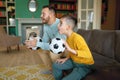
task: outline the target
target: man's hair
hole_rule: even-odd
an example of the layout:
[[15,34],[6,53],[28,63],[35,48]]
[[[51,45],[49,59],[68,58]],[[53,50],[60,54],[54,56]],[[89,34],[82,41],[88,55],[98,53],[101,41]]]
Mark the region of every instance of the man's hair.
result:
[[56,11],[54,7],[47,5],[45,5],[45,7],[44,5],[42,9],[47,8],[52,12],[55,14],[56,14]]
[[61,17],[63,20],[64,18],[68,26],[69,24],[73,29],[75,27],[77,23],[77,19],[74,17],[70,15],[65,15]]

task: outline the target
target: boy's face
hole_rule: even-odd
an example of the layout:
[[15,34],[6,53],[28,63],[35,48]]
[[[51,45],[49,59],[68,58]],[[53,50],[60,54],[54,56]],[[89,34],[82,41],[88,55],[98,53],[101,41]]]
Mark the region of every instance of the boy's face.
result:
[[62,18],[61,17],[60,22],[58,25],[58,30],[60,34],[66,34],[66,33],[68,30],[68,24],[67,26],[66,22],[64,18]]

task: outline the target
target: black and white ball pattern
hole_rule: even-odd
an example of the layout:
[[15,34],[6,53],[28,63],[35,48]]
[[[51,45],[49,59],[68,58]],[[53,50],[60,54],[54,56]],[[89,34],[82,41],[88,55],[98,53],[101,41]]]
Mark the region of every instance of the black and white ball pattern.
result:
[[[30,36],[29,40],[37,39],[37,42],[42,42],[42,39],[39,37],[33,37],[35,38],[31,37]],[[39,47],[33,47],[30,49],[35,50],[37,50],[41,48]]]
[[51,52],[56,53],[54,54],[59,54],[64,52],[65,48],[65,46],[63,40],[60,38],[55,38],[51,40],[49,47]]

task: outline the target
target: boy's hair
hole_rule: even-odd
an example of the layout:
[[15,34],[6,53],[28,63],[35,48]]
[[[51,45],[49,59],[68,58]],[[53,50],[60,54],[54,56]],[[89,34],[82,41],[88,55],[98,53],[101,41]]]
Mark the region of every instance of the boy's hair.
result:
[[56,11],[54,7],[47,5],[46,5],[42,7],[42,9],[47,8],[52,12],[55,14],[56,14]]
[[66,23],[72,27],[73,29],[75,27],[77,23],[77,19],[74,17],[69,15],[65,15],[60,18],[65,19]]

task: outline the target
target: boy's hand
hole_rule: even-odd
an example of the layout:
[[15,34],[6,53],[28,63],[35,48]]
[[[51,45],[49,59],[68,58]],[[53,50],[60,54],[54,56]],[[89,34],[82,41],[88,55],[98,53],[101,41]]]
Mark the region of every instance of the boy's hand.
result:
[[66,48],[66,50],[76,55],[77,55],[77,53],[74,49],[70,48],[70,47],[66,41],[64,40],[63,39],[64,43],[64,44]]
[[57,59],[56,62],[62,64],[65,62],[67,62],[65,61],[69,58],[65,58],[61,59]]
[[71,49],[68,44],[64,39],[63,41],[66,48],[66,50],[70,51],[69,50]]

